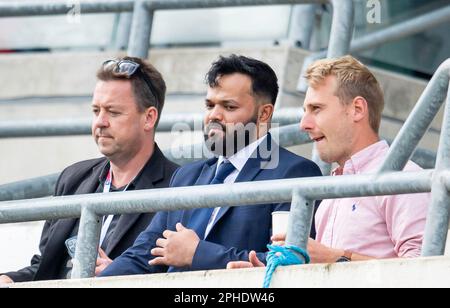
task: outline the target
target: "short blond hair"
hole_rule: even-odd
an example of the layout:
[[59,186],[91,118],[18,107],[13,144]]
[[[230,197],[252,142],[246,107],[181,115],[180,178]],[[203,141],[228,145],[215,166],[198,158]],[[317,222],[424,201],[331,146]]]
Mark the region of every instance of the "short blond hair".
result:
[[320,60],[312,64],[308,69],[305,77],[312,88],[315,88],[323,84],[326,77],[331,76],[335,76],[338,83],[335,95],[340,99],[341,103],[346,104],[350,103],[355,98],[359,96],[363,97],[368,102],[369,116],[369,122],[372,129],[378,134],[379,131],[382,113],[384,106],[384,97],[383,92],[376,78],[367,67],[353,57],[348,55],[340,58]]

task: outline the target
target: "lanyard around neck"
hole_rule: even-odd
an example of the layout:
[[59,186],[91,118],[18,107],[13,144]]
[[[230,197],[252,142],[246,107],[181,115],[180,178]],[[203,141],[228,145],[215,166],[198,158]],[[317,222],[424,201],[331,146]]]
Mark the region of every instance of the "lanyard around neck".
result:
[[[103,192],[104,193],[109,193],[111,189],[113,176],[112,172],[112,168],[109,169],[104,185]],[[123,191],[126,191],[129,187],[129,185],[134,181],[131,181],[131,182],[127,184]]]

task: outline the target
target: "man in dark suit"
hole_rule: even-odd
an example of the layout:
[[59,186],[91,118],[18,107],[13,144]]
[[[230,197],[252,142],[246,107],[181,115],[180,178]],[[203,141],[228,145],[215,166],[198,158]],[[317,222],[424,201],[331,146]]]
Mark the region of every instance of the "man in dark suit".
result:
[[[279,147],[268,133],[278,91],[277,78],[273,70],[266,64],[260,61],[240,56],[233,55],[229,57],[222,57],[214,63],[207,76],[208,90],[206,99],[205,132],[205,140],[208,147],[217,157],[206,161],[197,162],[178,169],[171,181],[171,187],[229,183],[316,176],[321,175],[319,168],[312,162]],[[101,275],[106,276],[194,270],[224,269],[229,261],[248,260],[249,250],[257,250],[262,256],[267,250],[266,245],[270,242],[271,230],[271,212],[289,209],[290,204],[271,204],[240,207],[227,207],[225,200],[223,207],[214,209],[200,209],[158,213],[147,229],[139,236],[134,245],[112,263]]]
[[[57,181],[55,196],[96,193],[103,193],[167,187],[171,177],[178,166],[166,159],[154,141],[155,131],[163,108],[166,86],[161,74],[150,64],[136,58],[125,58],[105,62],[97,73],[98,80],[93,97],[92,109],[93,113],[92,133],[100,151],[106,157],[77,163],[64,170]],[[16,272],[7,273],[0,277],[0,283],[7,283],[40,280],[63,279],[69,276],[72,268],[71,261],[74,253],[79,224],[79,219],[63,219],[45,222],[40,244],[41,255],[33,256],[30,266]],[[154,214],[147,213],[143,214],[119,215],[104,217],[96,273],[98,274],[117,257],[133,244],[136,238],[151,222]]]

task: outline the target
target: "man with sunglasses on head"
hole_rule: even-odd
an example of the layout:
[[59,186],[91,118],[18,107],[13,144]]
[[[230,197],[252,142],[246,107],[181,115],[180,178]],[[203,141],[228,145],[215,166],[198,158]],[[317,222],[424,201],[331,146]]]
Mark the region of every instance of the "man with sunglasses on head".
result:
[[[139,59],[127,57],[123,59],[106,61],[99,70],[97,74],[98,81],[95,88],[92,105],[93,118],[92,127],[92,134],[103,158],[85,161],[74,164],[63,171],[56,184],[55,196],[96,193],[105,193],[168,187],[171,176],[178,166],[166,159],[154,141],[155,132],[164,105],[166,86],[161,74],[150,64]],[[31,261],[31,265],[21,270],[4,274],[0,278],[0,284],[18,282],[69,278],[72,267],[72,259],[75,253],[76,239],[79,227],[79,219],[59,219],[45,222],[40,244],[41,255],[35,255]],[[117,215],[104,216],[103,220],[96,271],[96,276],[117,257],[133,244],[136,238],[149,224],[154,216],[151,212],[143,214]]]

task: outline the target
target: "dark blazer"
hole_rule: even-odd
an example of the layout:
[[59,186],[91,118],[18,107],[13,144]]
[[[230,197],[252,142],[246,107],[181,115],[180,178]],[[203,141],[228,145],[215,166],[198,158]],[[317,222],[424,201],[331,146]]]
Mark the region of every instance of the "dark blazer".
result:
[[[46,222],[42,234],[39,248],[42,255],[36,255],[32,258],[30,266],[16,272],[4,273],[16,282],[57,279],[62,267],[68,256],[65,242],[71,235],[80,219],[61,219]],[[106,158],[101,158],[77,163],[64,170],[57,181],[55,192],[55,196],[95,193],[99,185],[99,177],[109,162]],[[143,214],[135,214],[121,215],[116,225],[116,229],[105,251],[108,256],[113,259],[121,255],[125,250],[131,246],[137,237],[150,223],[154,215],[152,212]],[[142,172],[135,182],[136,190],[168,187],[172,175],[178,166],[165,158],[157,145],[153,154],[145,166]]]
[[[185,226],[192,229],[193,221],[192,216],[193,210],[188,210],[169,212],[159,212],[150,225],[137,239],[133,246],[117,259],[103,272],[101,276],[126,275],[174,271],[224,269],[229,261],[248,261],[248,256],[250,249],[259,252],[260,259],[264,259],[264,254],[267,250],[266,245],[270,242],[271,232],[271,213],[280,210],[289,210],[290,203],[278,203],[239,207],[224,207],[220,210],[215,223],[207,237],[203,240],[202,238],[194,256],[192,267],[188,268],[169,268],[161,266],[149,266],[148,261],[154,257],[150,255],[150,250],[155,247],[156,241],[166,229],[175,230],[176,223],[180,222]],[[272,141],[272,155],[278,151],[279,155],[279,162],[275,169],[265,169],[261,167],[264,161],[259,155],[255,158],[250,158],[241,171],[235,182],[263,181],[267,180],[317,176],[321,175],[320,169],[312,162],[281,148]],[[214,177],[217,165],[217,158],[208,160],[194,163],[184,166],[177,170],[173,177],[170,186],[172,187],[181,186],[208,185]]]

